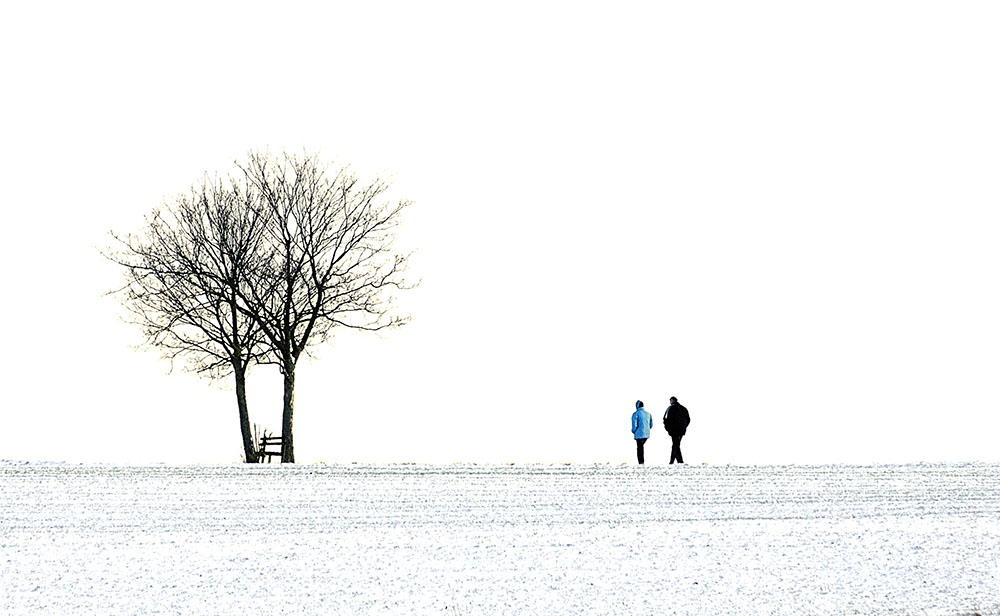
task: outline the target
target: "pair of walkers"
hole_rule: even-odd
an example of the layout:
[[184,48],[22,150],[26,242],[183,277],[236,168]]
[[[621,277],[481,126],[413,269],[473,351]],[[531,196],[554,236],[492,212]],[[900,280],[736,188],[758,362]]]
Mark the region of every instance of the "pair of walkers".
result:
[[[684,463],[680,448],[680,443],[690,422],[690,416],[688,410],[678,402],[677,397],[671,397],[669,406],[663,416],[664,428],[672,438],[672,446],[670,464],[676,463]],[[644,446],[651,433],[652,425],[652,417],[644,408],[643,401],[639,400],[636,403],[636,410],[632,416],[632,432],[636,441],[638,464],[644,464]]]

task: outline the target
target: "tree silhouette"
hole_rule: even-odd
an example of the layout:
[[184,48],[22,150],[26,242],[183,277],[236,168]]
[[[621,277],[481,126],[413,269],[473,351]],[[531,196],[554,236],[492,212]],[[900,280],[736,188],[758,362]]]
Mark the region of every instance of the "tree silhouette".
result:
[[412,288],[405,275],[409,256],[393,250],[394,233],[409,202],[387,200],[388,183],[378,178],[362,183],[345,167],[333,172],[315,156],[252,152],[228,179],[204,180],[147,217],[144,230],[136,235],[115,236],[118,248],[105,254],[126,269],[127,284],[117,290],[134,323],[141,327],[147,345],[158,349],[172,362],[181,358],[190,370],[216,378],[234,374],[245,461],[258,461],[246,399],[246,372],[253,363],[276,364],[283,377],[282,462],[294,462],[293,422],[295,375],[299,359],[313,346],[327,342],[337,328],[375,331],[402,326],[410,318],[395,312],[395,290]]
[[241,285],[264,233],[263,221],[251,204],[252,192],[236,182],[205,178],[185,195],[180,195],[147,217],[144,230],[137,235],[113,236],[118,248],[105,254],[125,268],[127,283],[117,291],[133,322],[141,327],[147,345],[159,349],[172,363],[180,358],[191,371],[216,379],[232,374],[234,378],[245,462],[257,462],[246,396],[246,373],[251,364],[263,355],[262,333],[255,321],[238,308]]
[[239,285],[244,313],[257,323],[269,352],[268,362],[277,364],[283,377],[282,462],[294,462],[293,424],[295,373],[298,361],[310,347],[326,342],[337,327],[373,331],[402,326],[410,317],[394,313],[395,290],[412,287],[405,278],[408,256],[393,251],[394,232],[409,201],[384,201],[388,183],[378,179],[363,184],[345,167],[331,173],[315,156],[282,154],[252,153],[241,168],[255,193],[254,201],[266,229],[253,267],[248,269],[246,284]]

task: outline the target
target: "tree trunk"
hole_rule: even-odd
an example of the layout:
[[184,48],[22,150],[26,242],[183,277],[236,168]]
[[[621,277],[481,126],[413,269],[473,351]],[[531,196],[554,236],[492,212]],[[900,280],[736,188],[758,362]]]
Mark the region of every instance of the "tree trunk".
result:
[[234,374],[236,382],[236,393],[239,415],[239,419],[246,463],[256,463],[259,461],[257,455],[250,422],[246,397],[246,377],[245,370],[238,364],[234,366]]
[[284,387],[283,406],[282,429],[282,463],[294,463],[293,435],[292,430],[293,425],[294,391],[295,369],[293,363],[290,367],[286,365],[284,372]]

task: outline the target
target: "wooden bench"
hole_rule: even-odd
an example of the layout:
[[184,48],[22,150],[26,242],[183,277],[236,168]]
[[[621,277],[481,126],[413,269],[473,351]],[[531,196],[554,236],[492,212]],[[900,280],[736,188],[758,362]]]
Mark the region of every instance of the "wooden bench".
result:
[[266,435],[260,438],[258,453],[258,461],[263,463],[265,455],[267,458],[267,462],[270,463],[272,457],[277,456],[281,463],[282,453],[282,436],[270,436]]

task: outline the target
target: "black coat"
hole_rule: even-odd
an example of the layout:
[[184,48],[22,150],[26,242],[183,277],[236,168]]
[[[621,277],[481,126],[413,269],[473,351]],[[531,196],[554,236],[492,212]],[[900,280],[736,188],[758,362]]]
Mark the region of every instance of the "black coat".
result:
[[688,410],[682,405],[678,403],[670,405],[664,415],[663,421],[665,430],[672,436],[682,436],[686,433],[686,429],[690,423],[690,416]]

